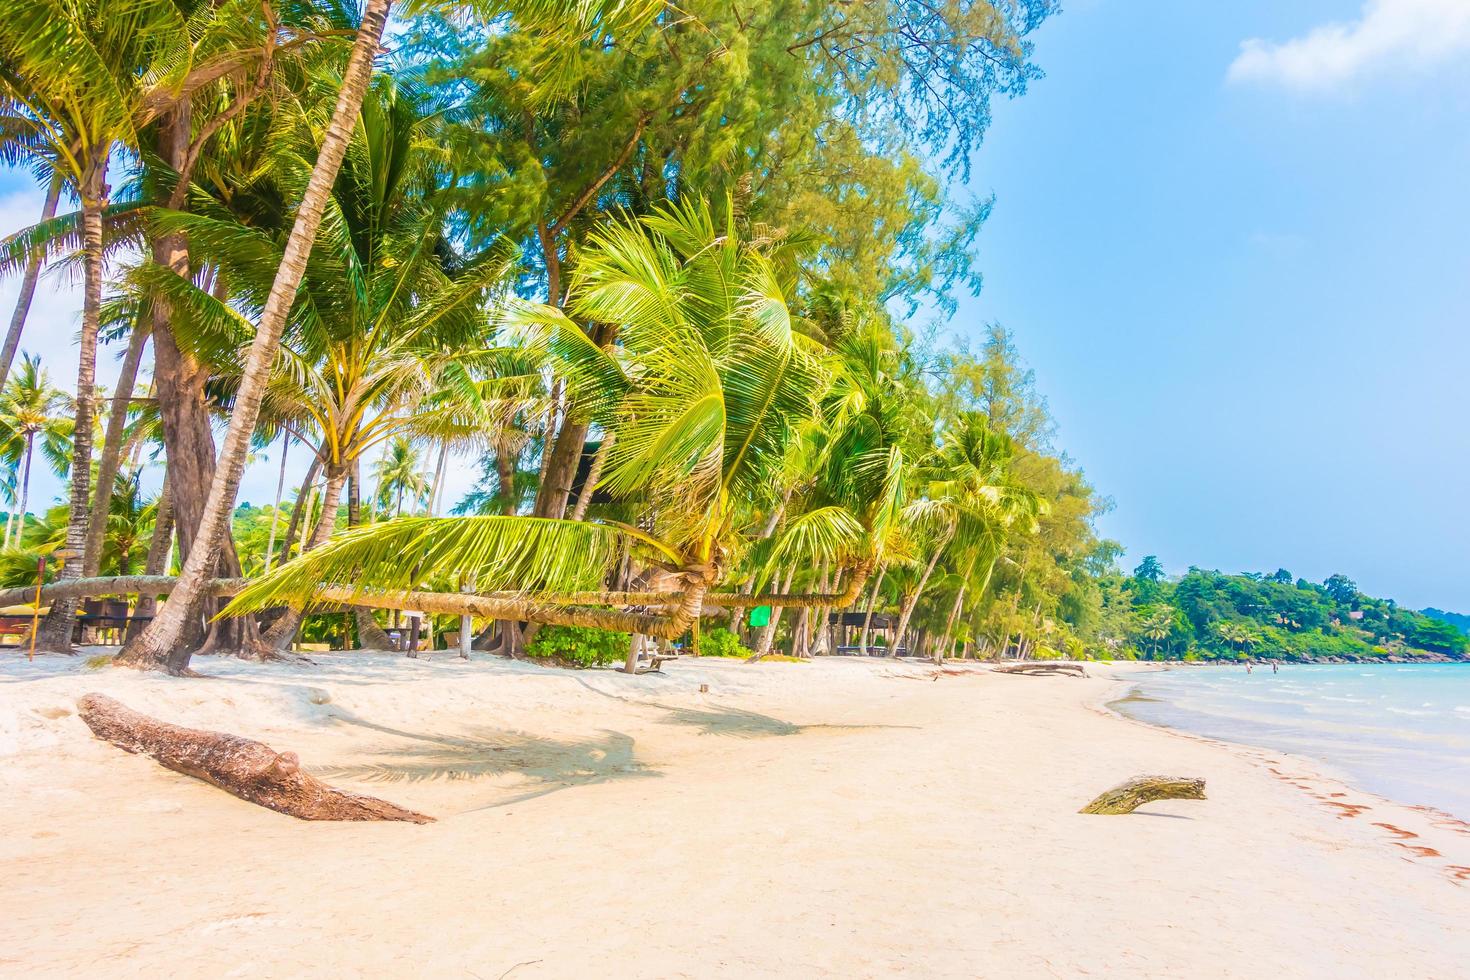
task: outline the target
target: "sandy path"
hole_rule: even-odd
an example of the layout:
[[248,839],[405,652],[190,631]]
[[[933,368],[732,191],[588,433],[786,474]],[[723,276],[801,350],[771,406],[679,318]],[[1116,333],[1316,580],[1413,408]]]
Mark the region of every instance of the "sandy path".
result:
[[[1453,977],[1470,975],[1470,883],[1455,882],[1456,867],[1470,867],[1470,838],[1461,826],[1341,788],[1291,758],[1164,733],[1097,710],[1118,680],[942,675],[923,668],[847,661],[764,665],[679,661],[663,677],[544,671],[506,663],[358,656],[298,669],[206,662],[215,679],[186,682],[49,662],[0,668],[0,972],[11,975],[564,977],[867,976]],[[246,734],[298,753],[337,782],[440,816],[435,825],[306,824],[262,810],[93,740],[69,709],[89,689],[174,721]],[[1110,783],[1149,770],[1206,777],[1210,800],[1157,803],[1128,818],[1082,817],[1075,809]]]

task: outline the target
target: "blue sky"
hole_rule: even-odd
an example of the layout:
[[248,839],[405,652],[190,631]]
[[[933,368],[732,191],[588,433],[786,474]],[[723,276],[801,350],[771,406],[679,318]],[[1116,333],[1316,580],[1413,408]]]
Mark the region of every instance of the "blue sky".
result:
[[[1470,612],[1470,434],[1463,397],[1470,349],[1470,2],[1463,0],[1242,0],[1229,4],[1149,0],[1073,0],[1036,34],[1036,58],[1048,74],[1023,98],[997,107],[994,126],[975,160],[975,191],[997,195],[997,207],[978,244],[986,289],[963,304],[952,328],[967,334],[996,319],[1012,329],[1059,421],[1059,442],[1116,503],[1101,529],[1128,546],[1127,564],[1153,552],[1175,573],[1192,564],[1231,571],[1287,569],[1316,580],[1341,570],[1373,594]],[[52,277],[40,291],[23,347],[40,351],[67,388],[73,379],[77,299],[72,285]],[[41,196],[21,174],[0,172],[0,232],[35,221]],[[275,486],[275,464],[268,457],[247,470],[241,499],[269,501]],[[450,481],[453,498],[473,481],[470,464],[464,460]],[[15,279],[0,280],[0,310],[8,317],[15,291]],[[32,500],[52,497],[60,486],[41,476]],[[99,373],[105,382],[116,376],[114,353],[105,352]]]
[[1100,526],[1128,547],[1128,565],[1153,552],[1176,574],[1193,565],[1230,571],[1286,568],[1315,580],[1342,570],[1368,591],[1412,604],[1470,609],[1470,423],[1464,399],[1470,352],[1470,4],[1463,0],[1247,0],[1226,5],[1157,0],[1073,0],[1035,35],[1036,59],[1048,74],[1025,97],[1002,106],[975,164],[975,187],[998,198],[979,244],[985,289],[962,306],[954,328],[965,334],[994,319],[1011,328],[1059,422],[1059,442],[1117,505]]

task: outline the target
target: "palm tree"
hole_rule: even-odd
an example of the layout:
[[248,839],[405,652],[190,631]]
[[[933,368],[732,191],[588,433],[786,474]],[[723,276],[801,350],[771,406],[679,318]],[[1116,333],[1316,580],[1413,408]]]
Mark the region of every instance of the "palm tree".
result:
[[[285,327],[368,90],[372,66],[383,35],[392,0],[367,0],[333,111],[325,131],[274,281],[259,314],[243,368],[236,400],[192,548],[170,600],[158,618],[120,655],[121,662],[181,672],[189,656],[180,641],[204,599],[203,586],[217,564],[249,447]],[[637,26],[661,11],[664,4],[644,0],[523,0],[514,5],[526,29],[545,29],[549,48],[556,50],[558,38],[595,35]]]
[[[202,80],[230,72],[239,60],[196,64],[192,57],[237,19],[237,4],[176,3],[172,0],[114,3],[103,0],[13,0],[0,23],[0,106],[8,156],[25,158],[37,170],[64,184],[80,200],[80,221],[45,221],[29,235],[9,241],[10,262],[34,263],[41,242],[54,249],[79,239],[83,270],[83,305],[75,405],[74,465],[71,470],[70,521],[62,578],[84,575],[91,505],[96,356],[102,304],[105,220],[109,202],[108,169],[114,159],[140,153],[139,131]],[[50,649],[69,649],[76,600],[58,600],[48,616],[42,643]]]
[[[240,614],[284,601],[300,606],[317,599],[372,604],[427,583],[473,576],[480,590],[515,590],[516,597],[414,594],[413,601],[427,611],[600,627],[673,638],[690,626],[733,554],[745,547],[744,519],[775,477],[798,426],[813,415],[824,380],[823,353],[800,336],[785,298],[795,288],[794,267],[785,266],[780,244],[745,242],[728,214],[721,225],[703,205],[687,204],[662,209],[638,222],[619,223],[595,235],[579,258],[567,309],[511,301],[504,321],[508,329],[557,360],[560,375],[597,424],[616,437],[600,485],[615,498],[639,509],[636,525],[609,519],[582,521],[501,515],[465,518],[403,518],[354,531],[277,570],[236,598],[229,611]],[[666,582],[659,604],[671,611],[664,615],[616,612],[577,604],[580,595],[601,589],[622,554],[633,554]],[[832,554],[861,537],[862,528],[851,515],[836,507],[794,523],[783,538],[786,555],[824,541]],[[576,320],[617,325],[619,346],[604,348],[593,344]],[[862,588],[872,557],[841,551],[853,564],[849,592]],[[756,605],[771,598],[721,596],[721,602]],[[831,604],[833,597],[805,596],[785,604]]]
[[39,357],[23,353],[20,369],[10,379],[0,397],[0,463],[6,467],[12,483],[19,486],[18,508],[7,522],[4,540],[6,548],[21,537],[25,524],[32,464],[37,436],[41,437],[43,450],[60,476],[70,468],[69,446],[74,424],[67,414],[70,401],[65,394],[51,385]]
[[1256,635],[1247,624],[1226,621],[1222,621],[1215,624],[1215,632],[1232,648],[1248,653],[1250,646],[1256,641]]
[[1160,644],[1172,634],[1174,623],[1174,611],[1172,607],[1166,606],[1159,606],[1140,623],[1140,633],[1153,642],[1152,654],[1157,660]]
[[[368,96],[331,198],[335,217],[314,249],[262,403],[267,416],[313,450],[326,478],[321,521],[305,542],[304,551],[320,546],[333,532],[342,487],[367,451],[404,433],[447,442],[479,433],[491,401],[467,373],[490,354],[466,352],[482,346],[488,327],[480,302],[487,289],[506,279],[511,255],[494,245],[479,256],[463,258],[449,244],[433,193],[442,174],[426,128],[433,122],[417,95],[384,77]],[[155,277],[177,315],[173,334],[218,363],[249,340],[251,326],[241,312],[270,294],[283,253],[269,231],[243,226],[228,214],[173,215],[168,226],[187,235],[193,257],[219,269],[233,288],[229,304],[180,276]]]
[[[992,431],[984,414],[967,410],[949,421],[941,445],[922,469],[928,506],[923,513],[939,527],[926,569],[900,615],[898,634],[901,639],[939,557],[955,542],[958,567],[963,569],[937,657],[944,656],[947,639],[962,611],[967,593],[978,599],[984,595],[1003,549],[1005,534],[1014,526],[1029,535],[1037,530],[1037,518],[1046,509],[1036,493],[1017,484],[1009,472],[1016,450],[1006,435]],[[971,591],[974,572],[982,558],[988,563],[981,582]]]
[[404,496],[408,495],[411,511],[426,503],[431,488],[420,469],[420,458],[418,452],[407,438],[398,437],[390,443],[384,455],[375,467],[377,483],[377,506],[383,511],[392,510],[394,517],[402,516]]
[[147,547],[145,535],[150,525],[156,520],[157,502],[146,499],[141,490],[141,471],[136,471],[129,474],[117,474],[114,479],[114,490],[109,496],[110,506],[106,526],[105,545],[102,564],[111,574],[128,577],[144,558]]
[[[7,70],[0,74],[0,97],[5,115],[24,124],[28,133],[23,148],[39,165],[53,168],[80,198],[83,266],[83,312],[75,401],[76,410],[70,504],[72,519],[62,577],[75,578],[82,574],[87,522],[90,514],[93,395],[103,279],[103,211],[108,199],[107,167],[117,145],[137,147],[133,113],[141,77],[136,69],[148,59],[130,34],[141,26],[135,16],[109,16],[52,0],[20,0],[0,24],[0,60]],[[49,649],[70,649],[75,600],[53,603],[41,640]]]

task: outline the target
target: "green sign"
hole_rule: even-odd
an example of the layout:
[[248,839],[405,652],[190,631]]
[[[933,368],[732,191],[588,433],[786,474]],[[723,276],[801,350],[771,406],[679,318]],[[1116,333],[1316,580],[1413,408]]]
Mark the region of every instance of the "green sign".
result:
[[763,627],[768,626],[771,620],[772,608],[764,605],[751,608],[749,614],[749,619],[748,624],[752,627]]

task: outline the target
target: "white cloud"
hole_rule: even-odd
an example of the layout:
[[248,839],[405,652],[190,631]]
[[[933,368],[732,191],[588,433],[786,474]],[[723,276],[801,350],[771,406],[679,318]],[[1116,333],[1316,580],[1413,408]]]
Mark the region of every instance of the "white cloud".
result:
[[1390,67],[1421,69],[1440,64],[1458,53],[1470,51],[1470,0],[1367,0],[1358,19],[1347,23],[1331,23],[1318,26],[1303,36],[1279,43],[1256,38],[1244,41],[1228,72],[1229,81],[1274,83],[1301,90],[1325,90],[1350,81],[1370,71]]

